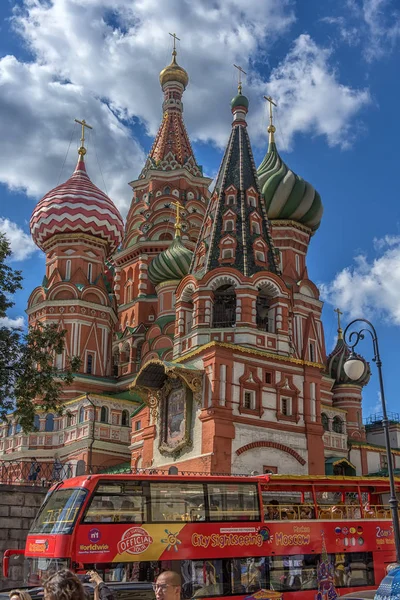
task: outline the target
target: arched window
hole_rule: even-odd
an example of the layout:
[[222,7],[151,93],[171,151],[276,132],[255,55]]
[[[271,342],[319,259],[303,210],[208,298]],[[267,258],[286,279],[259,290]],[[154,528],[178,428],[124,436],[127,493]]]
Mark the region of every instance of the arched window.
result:
[[22,428],[20,424],[18,423],[16,424],[15,433],[17,434],[21,432]]
[[329,419],[327,415],[328,414],[322,413],[321,416],[321,420],[324,431],[329,431]]
[[160,233],[159,239],[160,241],[165,240],[172,240],[173,238],[172,234],[170,233],[162,233],[161,235]]
[[93,354],[88,353],[87,355],[86,366],[86,373],[88,374],[92,374],[93,370]]
[[87,278],[89,283],[92,283],[92,271],[93,267],[92,263],[88,263]]
[[108,408],[103,406],[101,407],[100,418],[100,422],[103,423],[108,423]]
[[271,298],[268,294],[265,289],[261,289],[257,297],[256,304],[256,324],[258,329],[262,330],[267,332],[274,333],[275,329],[274,324],[274,320],[271,316],[270,311]]
[[120,361],[120,357],[118,349],[113,355],[113,359],[112,363],[113,369],[113,373],[114,377],[118,377],[118,366]]
[[124,410],[122,411],[122,415],[121,422],[122,426],[129,426],[129,414],[128,410]]
[[71,412],[67,412],[66,417],[66,426],[69,427],[72,425],[73,420],[73,416]]
[[234,225],[233,220],[227,220],[226,222],[225,220],[225,225],[224,230],[228,232],[232,232],[233,231]]
[[138,367],[141,363],[142,357],[142,350],[144,342],[144,340],[142,340],[138,342],[136,348],[136,363]]
[[12,436],[13,432],[13,425],[11,421],[8,424],[7,433],[7,437]]
[[40,419],[38,415],[35,415],[34,420],[34,429],[38,431],[40,430]]
[[213,322],[213,327],[231,327],[235,325],[236,321],[236,294],[233,285],[227,284],[219,287],[214,293]]
[[71,260],[67,260],[66,263],[65,280],[68,281],[70,280],[71,276]]
[[85,419],[85,410],[83,406],[79,409],[78,421],[79,423],[83,423]]
[[342,434],[343,432],[343,422],[340,417],[336,416],[333,419],[332,426],[332,430],[336,433]]
[[163,191],[164,196],[165,195],[169,195],[171,194],[170,187],[166,186]]
[[260,226],[258,222],[253,221],[251,225],[252,230],[252,234],[260,235]]
[[262,251],[256,251],[256,259],[260,262],[266,262],[265,255],[266,254]]
[[45,424],[45,431],[48,432],[52,432],[54,429],[54,415],[50,413],[46,415]]

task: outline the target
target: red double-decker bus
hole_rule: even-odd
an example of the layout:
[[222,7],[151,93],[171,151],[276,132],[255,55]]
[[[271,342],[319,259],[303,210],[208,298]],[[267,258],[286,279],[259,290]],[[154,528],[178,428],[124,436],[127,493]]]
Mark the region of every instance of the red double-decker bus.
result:
[[275,475],[248,477],[177,475],[104,475],[75,477],[58,484],[49,491],[27,538],[25,554],[30,573],[28,583],[35,584],[48,572],[65,566],[80,572],[93,568],[100,572],[106,581],[152,581],[161,570],[172,569],[182,573],[183,598],[232,596],[245,597],[264,589],[285,593],[285,599],[314,600],[318,584],[318,564],[323,560],[329,564],[335,585],[342,594],[360,589],[374,588],[384,576],[386,566],[395,559],[394,541],[388,504],[389,490],[387,479],[381,478],[281,476]]

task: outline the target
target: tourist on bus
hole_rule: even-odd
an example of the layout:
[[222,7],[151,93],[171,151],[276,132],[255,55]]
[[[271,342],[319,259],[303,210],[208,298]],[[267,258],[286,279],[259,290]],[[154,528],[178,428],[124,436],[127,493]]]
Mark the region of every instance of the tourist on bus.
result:
[[177,572],[173,571],[163,571],[157,578],[155,583],[153,583],[153,587],[155,594],[157,600],[180,600],[181,594],[181,576]]
[[28,591],[15,589],[9,592],[9,599],[12,600],[32,600],[31,595],[27,592]]

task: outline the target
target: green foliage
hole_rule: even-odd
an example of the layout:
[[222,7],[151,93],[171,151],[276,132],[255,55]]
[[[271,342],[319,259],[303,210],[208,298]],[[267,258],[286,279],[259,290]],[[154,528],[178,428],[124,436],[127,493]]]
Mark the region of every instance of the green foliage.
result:
[[[28,431],[32,429],[35,414],[37,410],[62,413],[62,389],[73,382],[73,373],[79,370],[81,362],[79,357],[68,358],[65,370],[61,371],[56,368],[54,358],[64,351],[65,345],[66,330],[60,330],[58,324],[39,324],[34,328],[30,328],[26,334],[22,330],[0,327],[0,418],[4,419],[11,410],[24,430]],[[0,317],[6,316],[6,310],[14,305],[11,296],[21,287],[22,277],[20,271],[15,271],[4,262],[11,254],[9,243],[4,235],[0,233]]]

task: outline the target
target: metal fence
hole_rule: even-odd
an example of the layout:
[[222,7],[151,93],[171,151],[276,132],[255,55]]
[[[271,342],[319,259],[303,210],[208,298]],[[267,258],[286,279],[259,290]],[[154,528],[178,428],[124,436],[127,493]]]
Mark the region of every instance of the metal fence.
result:
[[[58,481],[62,481],[69,478],[80,475],[89,474],[87,467],[81,464],[67,463],[62,463],[58,461],[49,462],[45,462],[33,460],[0,460],[0,484],[19,485],[27,485],[47,487]],[[215,473],[181,470],[174,467],[167,469],[163,468],[131,469],[127,467],[118,468],[118,464],[114,466],[93,466],[90,470],[92,474],[135,474],[158,475],[184,475],[193,476],[216,475],[222,476],[233,475],[243,477],[247,477],[250,475],[258,475],[258,473],[244,474]]]

